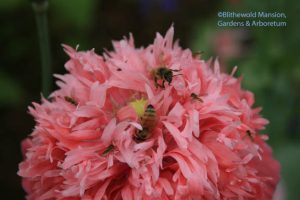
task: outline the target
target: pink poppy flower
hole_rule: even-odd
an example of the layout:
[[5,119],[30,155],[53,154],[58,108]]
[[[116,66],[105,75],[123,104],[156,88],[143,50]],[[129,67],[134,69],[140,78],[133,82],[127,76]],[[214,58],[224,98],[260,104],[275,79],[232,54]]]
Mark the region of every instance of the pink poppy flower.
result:
[[50,199],[70,200],[83,199],[111,200],[118,199],[138,200],[155,199],[195,200],[200,199],[271,199],[279,178],[280,164],[272,158],[271,149],[265,142],[266,136],[259,135],[259,131],[269,122],[259,115],[260,108],[253,108],[254,96],[251,92],[241,89],[241,80],[220,72],[218,61],[212,64],[195,57],[189,49],[182,49],[176,41],[173,45],[173,26],[164,37],[157,33],[154,43],[145,48],[136,48],[132,37],[113,43],[114,51],[106,52],[102,57],[93,51],[79,52],[64,44],[64,48],[70,59],[65,66],[69,73],[64,75],[57,75],[59,89],[51,94],[50,99],[42,98],[41,104],[35,103],[28,109],[37,122],[31,135],[21,143],[25,159],[20,163],[18,174],[22,177],[24,190],[28,193],[27,199],[43,200]]

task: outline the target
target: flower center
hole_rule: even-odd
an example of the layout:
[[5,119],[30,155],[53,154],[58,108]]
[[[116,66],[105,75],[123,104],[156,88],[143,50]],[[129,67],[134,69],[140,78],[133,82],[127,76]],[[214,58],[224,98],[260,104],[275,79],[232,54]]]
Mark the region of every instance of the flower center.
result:
[[142,117],[145,111],[145,106],[147,102],[147,100],[146,100],[142,98],[143,99],[136,99],[132,101],[129,103],[135,111],[137,113],[138,117]]

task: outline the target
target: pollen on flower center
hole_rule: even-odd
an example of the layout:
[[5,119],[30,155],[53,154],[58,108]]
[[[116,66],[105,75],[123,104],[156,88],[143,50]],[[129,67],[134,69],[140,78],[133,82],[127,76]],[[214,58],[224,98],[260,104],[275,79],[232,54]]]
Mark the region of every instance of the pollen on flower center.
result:
[[136,99],[132,101],[129,103],[135,111],[137,113],[138,117],[142,117],[144,113],[145,109],[145,104],[146,106],[147,100],[143,98],[141,99]]

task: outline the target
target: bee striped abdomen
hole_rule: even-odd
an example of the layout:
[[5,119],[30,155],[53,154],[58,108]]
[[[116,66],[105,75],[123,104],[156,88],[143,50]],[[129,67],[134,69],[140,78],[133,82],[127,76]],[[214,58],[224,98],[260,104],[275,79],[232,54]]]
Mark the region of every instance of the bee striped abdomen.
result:
[[76,106],[78,105],[77,101],[73,98],[69,96],[65,96],[64,99],[68,102]]
[[156,124],[156,112],[153,106],[151,105],[152,104],[148,105],[145,111],[143,116],[141,118],[141,125],[143,129],[141,130],[137,130],[133,138],[137,143],[140,142],[142,142],[149,138],[151,136],[151,132],[154,128]]
[[147,127],[148,129],[153,128],[154,128],[154,127],[156,120],[156,113],[154,107],[152,105],[148,105],[146,110],[145,111],[144,115],[142,117],[142,123],[141,121],[142,127]]

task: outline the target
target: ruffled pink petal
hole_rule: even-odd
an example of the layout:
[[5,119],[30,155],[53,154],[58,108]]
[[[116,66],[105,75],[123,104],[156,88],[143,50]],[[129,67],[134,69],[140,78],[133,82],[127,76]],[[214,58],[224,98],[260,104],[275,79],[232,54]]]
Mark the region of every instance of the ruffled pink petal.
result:
[[180,132],[175,126],[168,122],[164,121],[163,123],[167,129],[169,134],[171,134],[174,139],[179,147],[185,149],[187,148],[188,143],[184,137],[182,136]]

